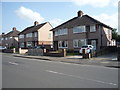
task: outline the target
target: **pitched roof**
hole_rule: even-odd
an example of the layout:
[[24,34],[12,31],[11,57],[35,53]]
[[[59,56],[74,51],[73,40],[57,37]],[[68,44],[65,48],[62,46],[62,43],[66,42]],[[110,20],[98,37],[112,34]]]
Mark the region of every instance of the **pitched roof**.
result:
[[4,37],[17,37],[20,32],[17,30],[13,30],[4,35]]
[[26,28],[22,31],[19,33],[20,34],[18,35],[23,34],[34,32],[36,31],[46,24],[48,22],[44,22],[46,23],[39,24],[36,26],[31,26]]
[[82,17],[75,17],[71,19],[56,27],[51,30],[52,31],[54,31],[58,29],[65,28],[70,28],[81,25],[86,25],[99,24],[104,26],[110,29],[113,29],[111,27],[93,18],[87,15],[83,15]]

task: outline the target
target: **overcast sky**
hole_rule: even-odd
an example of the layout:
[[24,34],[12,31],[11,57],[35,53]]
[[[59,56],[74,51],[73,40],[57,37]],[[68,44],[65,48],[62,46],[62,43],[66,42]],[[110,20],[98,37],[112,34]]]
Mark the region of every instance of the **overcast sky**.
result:
[[0,22],[0,29],[3,30],[1,31],[6,33],[8,32],[13,28],[11,27],[16,27],[17,29],[17,30],[21,31],[27,27],[33,25],[34,20],[35,21],[37,21],[40,23],[46,22],[50,22],[53,26],[54,27],[76,16],[77,16],[77,11],[81,10],[85,13],[83,14],[87,14],[108,25],[114,28],[118,28],[118,0],[70,0],[72,1],[62,2],[41,2],[8,2],[2,1],[4,2],[0,3],[0,8],[2,8],[2,13],[1,11],[0,18],[2,14],[2,22]]

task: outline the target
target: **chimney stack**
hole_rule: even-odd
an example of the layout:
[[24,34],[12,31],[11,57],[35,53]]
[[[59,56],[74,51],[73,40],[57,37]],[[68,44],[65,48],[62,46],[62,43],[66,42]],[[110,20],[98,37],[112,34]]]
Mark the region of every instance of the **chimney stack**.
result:
[[6,34],[4,33],[3,31],[2,35]]
[[78,17],[82,17],[84,13],[80,10],[81,11],[78,11],[77,15],[78,13]]
[[12,30],[15,31],[16,29],[16,27],[13,27]]
[[36,26],[40,23],[36,21],[35,21],[34,24],[34,26]]

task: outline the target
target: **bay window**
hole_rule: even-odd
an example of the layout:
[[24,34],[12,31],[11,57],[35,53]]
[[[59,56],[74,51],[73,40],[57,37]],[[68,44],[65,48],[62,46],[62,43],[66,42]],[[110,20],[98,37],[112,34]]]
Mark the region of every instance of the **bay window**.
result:
[[21,42],[20,45],[21,48],[24,47],[24,42]]
[[58,43],[58,47],[61,48],[67,48],[68,46],[68,41],[59,41]]
[[27,42],[26,45],[28,47],[32,47],[32,42]]
[[81,46],[86,45],[86,39],[77,39],[73,40],[73,46],[76,48],[83,47]]

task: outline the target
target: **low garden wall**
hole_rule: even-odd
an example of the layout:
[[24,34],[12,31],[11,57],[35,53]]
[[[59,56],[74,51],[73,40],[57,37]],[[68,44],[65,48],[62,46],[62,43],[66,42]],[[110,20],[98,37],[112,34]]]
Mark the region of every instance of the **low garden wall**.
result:
[[43,54],[43,49],[28,49],[28,55],[29,55],[42,56]]
[[98,56],[111,53],[117,53],[117,46],[103,46],[101,47],[99,52],[96,52],[97,56]]
[[24,54],[28,53],[28,49],[23,49],[19,48],[19,54]]
[[46,56],[57,57],[65,57],[66,55],[66,49],[62,49],[57,51],[54,51],[50,50],[52,51],[46,50],[46,52],[44,52],[45,57]]
[[12,49],[6,49],[1,51],[4,53],[14,53],[14,50]]

